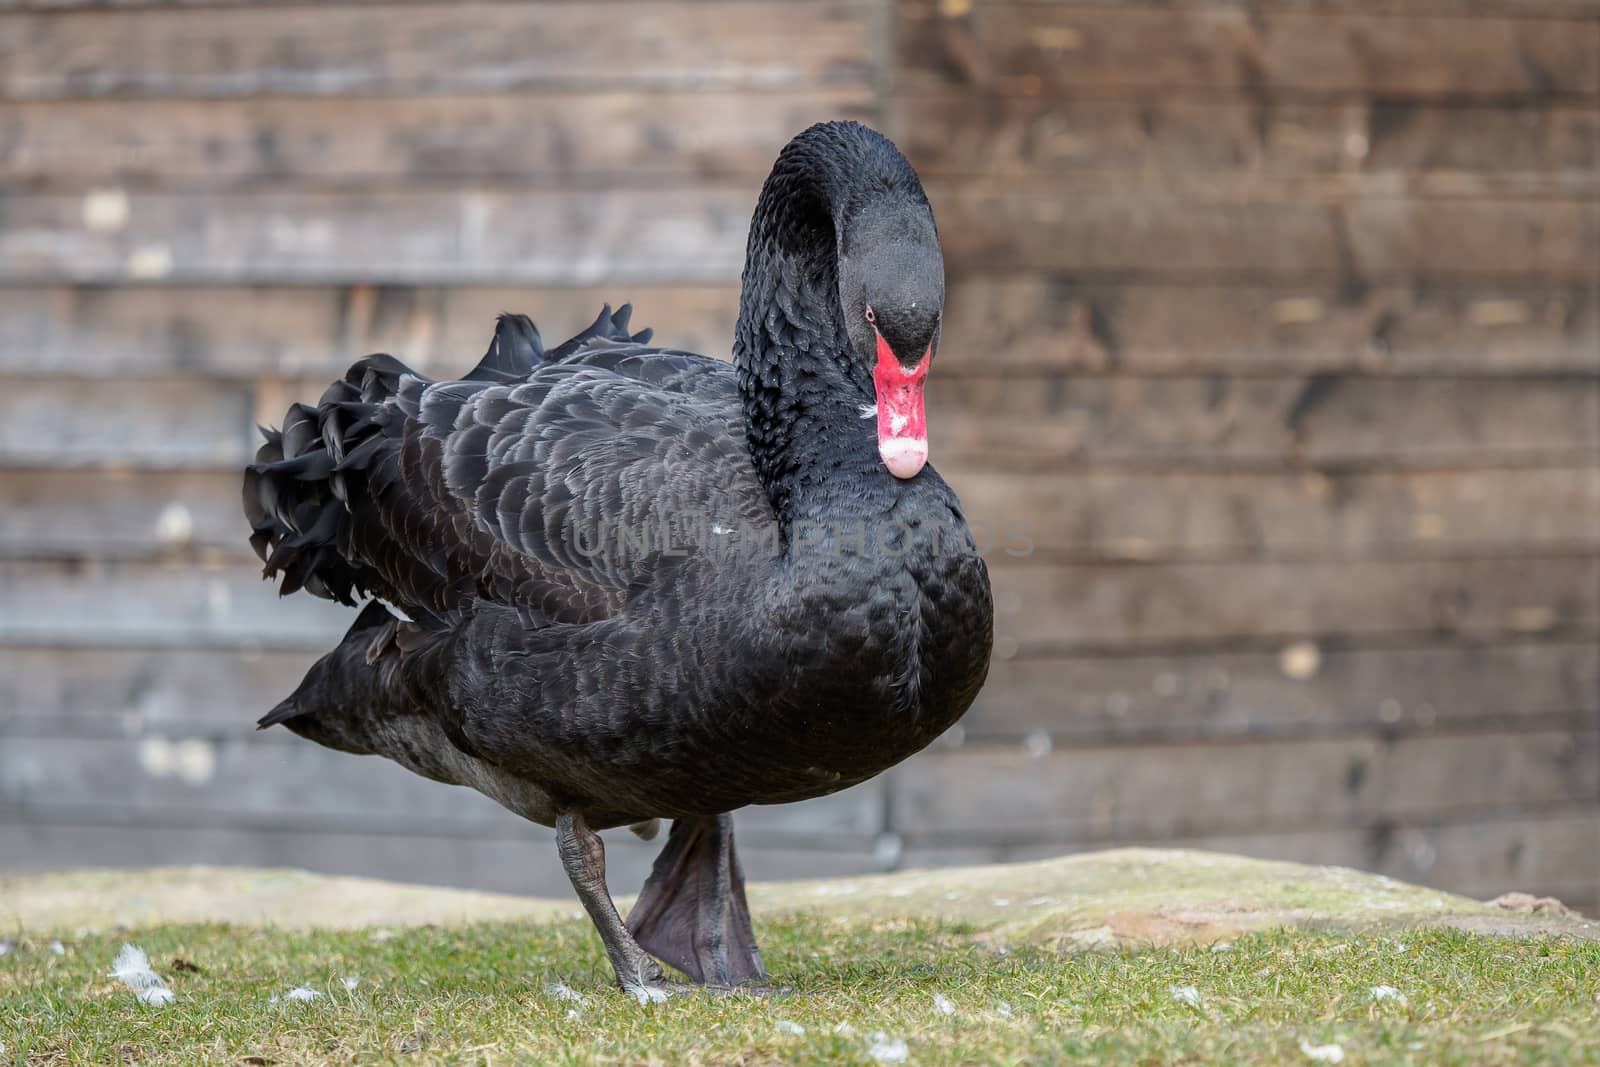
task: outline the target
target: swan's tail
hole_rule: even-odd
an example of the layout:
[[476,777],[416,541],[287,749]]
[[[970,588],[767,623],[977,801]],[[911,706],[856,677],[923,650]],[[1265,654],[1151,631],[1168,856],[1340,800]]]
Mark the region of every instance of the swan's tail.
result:
[[416,703],[416,694],[405,673],[408,659],[426,673],[438,666],[428,661],[437,651],[437,643],[422,629],[398,620],[387,606],[374,600],[362,610],[338,646],[315,662],[291,695],[269,711],[256,724],[262,730],[280,724],[300,736],[327,747],[355,754],[383,754],[424,776],[447,782],[457,781],[444,755],[449,749],[446,739],[458,745],[452,720],[439,721]]
[[353,469],[363,469],[384,439],[383,429],[391,413],[386,402],[397,393],[403,379],[416,377],[409,367],[390,355],[366,356],[326,390],[317,406],[295,403],[286,414],[280,431],[262,427],[265,440],[244,475],[242,504],[252,528],[250,543],[263,563],[265,577],[283,576],[280,592],[284,596],[303,588],[315,595],[352,606],[361,593],[385,591],[376,571],[352,560],[341,548],[348,538],[347,474]]

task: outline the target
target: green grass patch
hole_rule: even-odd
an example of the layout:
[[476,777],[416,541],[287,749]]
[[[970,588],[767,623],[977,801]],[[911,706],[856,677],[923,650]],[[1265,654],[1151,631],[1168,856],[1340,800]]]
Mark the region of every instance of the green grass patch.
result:
[[[1338,1046],[1345,1064],[1600,1064],[1600,944],[1473,935],[1449,930],[1359,935],[1304,931],[1250,934],[1223,946],[1066,952],[1036,946],[1007,950],[974,941],[962,927],[922,922],[831,919],[812,916],[759,923],[770,971],[790,993],[773,998],[688,991],[662,1005],[640,1006],[613,989],[597,938],[586,923],[488,923],[452,928],[295,932],[211,926],[160,926],[132,936],[177,996],[165,1007],[146,1006],[107,974],[124,938],[98,934],[62,944],[21,941],[0,962],[0,1064],[208,1064],[390,1063],[511,1064],[817,1064],[893,1062],[902,1041],[906,1063],[1044,1064],[1319,1063],[1308,1051]],[[281,999],[302,985],[321,994],[308,1002]],[[577,991],[581,1002],[551,994],[558,981]]]

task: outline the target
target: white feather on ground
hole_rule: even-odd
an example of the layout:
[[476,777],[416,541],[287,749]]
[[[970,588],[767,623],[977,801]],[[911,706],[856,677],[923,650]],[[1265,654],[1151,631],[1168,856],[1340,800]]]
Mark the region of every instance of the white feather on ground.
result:
[[873,1035],[871,1044],[867,1050],[867,1055],[874,1060],[881,1063],[897,1064],[905,1062],[910,1054],[907,1042],[901,1038],[893,1038],[879,1031]]
[[1170,994],[1175,1001],[1196,1009],[1202,1009],[1204,1004],[1202,995],[1194,985],[1183,985],[1170,987]]
[[1303,1054],[1314,1061],[1338,1064],[1343,1062],[1345,1055],[1343,1048],[1338,1044],[1320,1045],[1313,1045],[1308,1041],[1302,1039],[1299,1047]]
[[581,1004],[585,999],[579,992],[563,982],[556,982],[546,985],[546,995],[555,1000]]
[[113,963],[113,970],[107,975],[118,980],[129,989],[133,991],[141,1002],[154,1006],[160,1006],[171,1002],[175,997],[162,978],[150,968],[148,957],[143,950],[131,944],[125,944]]
[[283,1001],[309,1002],[320,998],[324,995],[318,991],[305,986],[296,986],[281,996],[274,994],[270,999],[271,1004]]

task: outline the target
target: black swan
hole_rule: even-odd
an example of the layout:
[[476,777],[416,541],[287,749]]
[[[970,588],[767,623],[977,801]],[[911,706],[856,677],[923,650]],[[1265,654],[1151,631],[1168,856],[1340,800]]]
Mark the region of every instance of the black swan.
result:
[[[629,334],[627,306],[550,351],[526,317],[502,315],[486,357],[462,381],[429,381],[387,354],[363,358],[313,406],[295,404],[246,472],[243,495],[254,547],[285,594],[300,590],[348,604],[372,596],[338,646],[314,665],[294,693],[260,720],[339,750],[387,756],[421,776],[476,788],[517,814],[555,828],[562,863],[603,941],[620,986],[642,999],[663,996],[660,959],[707,986],[765,982],[727,814],[745,805],[789,802],[830,793],[870,778],[928,745],[968,709],[986,676],[993,636],[989,579],[953,492],[927,462],[923,384],[938,349],[944,274],[932,212],[915,171],[885,137],[844,121],[810,127],[781,150],[751,223],[732,363],[646,345],[650,333]],[[669,838],[626,924],[609,898],[598,830],[627,825],[649,838],[662,818],[673,820]]]

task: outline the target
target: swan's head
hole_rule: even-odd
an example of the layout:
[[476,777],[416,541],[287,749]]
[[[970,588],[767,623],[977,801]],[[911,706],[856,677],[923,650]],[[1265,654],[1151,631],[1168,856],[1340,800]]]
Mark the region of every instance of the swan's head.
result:
[[[927,462],[928,449],[923,387],[937,348],[944,295],[943,263],[932,211],[915,170],[888,139],[856,121],[816,123],[785,145],[764,185],[751,225],[736,360],[746,365],[774,341],[769,328],[776,321],[781,335],[793,306],[774,318],[763,302],[784,287],[805,321],[834,326],[809,303],[817,297],[805,283],[824,279],[837,285],[840,313],[852,347],[875,386],[875,406],[866,413],[877,420],[878,451],[888,471],[902,479],[914,478]],[[766,379],[754,373],[744,380],[761,384]],[[838,336],[830,329],[824,340],[832,344]]]
[[938,345],[944,298],[943,262],[932,212],[914,171],[887,140],[880,139],[886,151],[873,157],[867,180],[846,203],[837,220],[840,298],[847,329],[856,353],[871,370],[875,391],[879,455],[889,471],[903,480],[916,476],[928,460],[924,385]]

